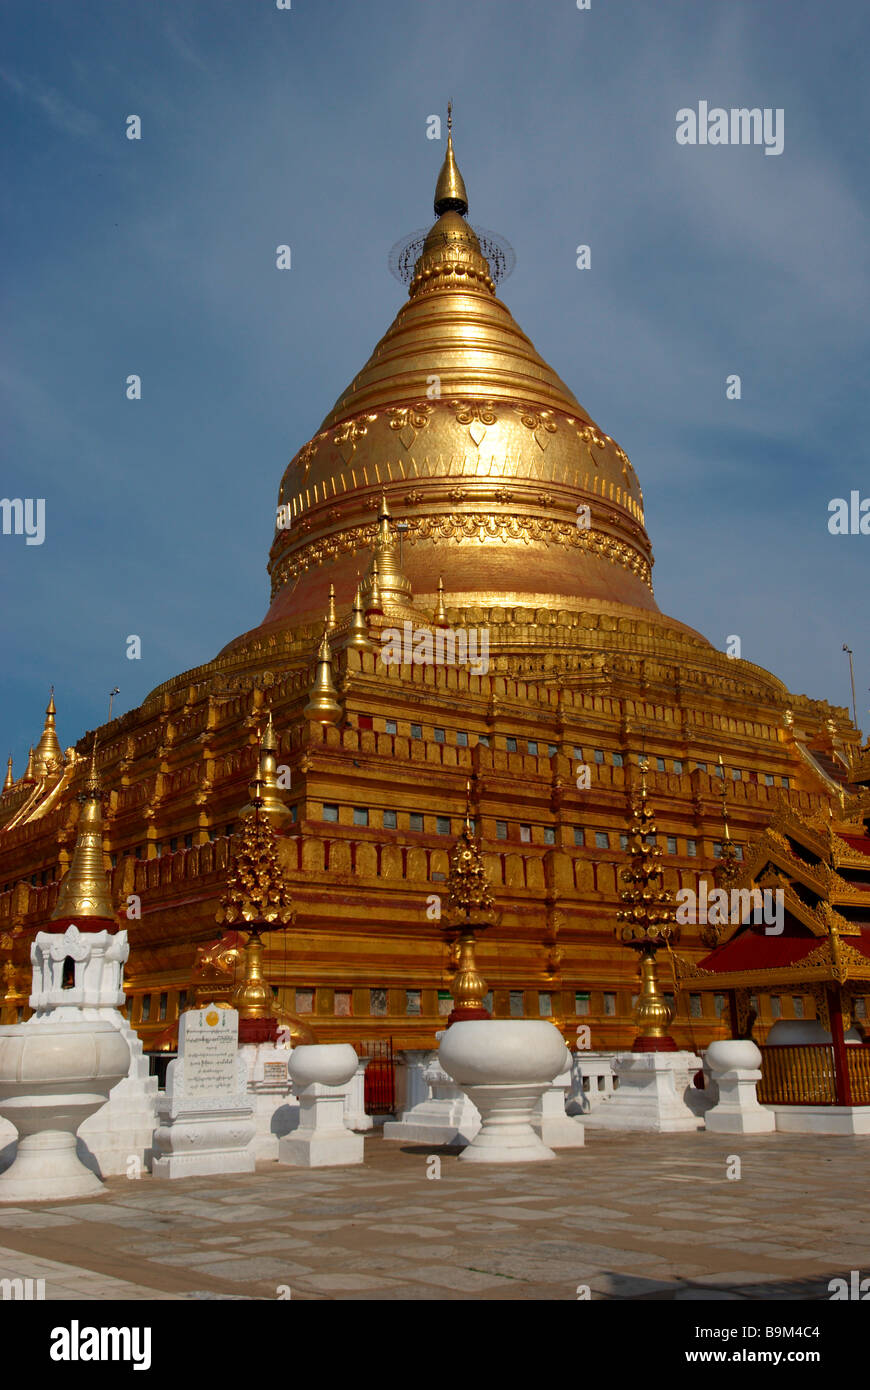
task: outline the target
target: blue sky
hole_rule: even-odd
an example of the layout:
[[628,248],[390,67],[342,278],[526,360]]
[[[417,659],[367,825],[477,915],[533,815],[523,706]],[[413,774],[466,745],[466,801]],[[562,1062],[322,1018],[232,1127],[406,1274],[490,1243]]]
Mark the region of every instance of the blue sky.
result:
[[[19,774],[54,682],[64,745],[106,718],[108,690],[119,685],[116,713],[135,706],[156,683],[204,661],[262,617],[269,599],[265,567],[280,476],[392,321],[404,293],[386,268],[391,245],[428,221],[443,145],[426,139],[426,119],[454,98],[457,157],[469,190],[471,220],[501,233],[517,250],[517,269],[500,291],[517,320],[599,424],[627,449],[644,488],[659,607],[723,645],[738,633],[744,657],[773,671],[797,693],[849,703],[846,641],[855,649],[859,723],[868,724],[867,578],[870,537],[828,535],[828,501],[856,489],[868,497],[868,97],[864,63],[870,27],[865,3],[649,0],[527,3],[298,0],[282,11],[270,0],[6,1],[0,62],[3,213],[2,496],[46,498],[46,540],[40,547],[0,534],[0,752],[13,751]],[[784,153],[767,157],[761,147],[677,146],[675,112],[699,103],[784,109]],[[275,246],[292,245],[293,271],[275,270]],[[125,400],[128,374],[142,376],[142,401]],[[726,401],[725,377],[740,374],[743,399]],[[142,141],[125,139],[127,115],[142,117]],[[592,269],[576,270],[575,246],[591,245]],[[141,635],[142,660],[127,661],[125,638]]]

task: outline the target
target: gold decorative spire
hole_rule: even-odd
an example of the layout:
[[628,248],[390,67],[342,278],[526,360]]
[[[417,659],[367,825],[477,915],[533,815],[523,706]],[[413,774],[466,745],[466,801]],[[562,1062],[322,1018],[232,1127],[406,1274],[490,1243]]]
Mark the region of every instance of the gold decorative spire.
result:
[[77,827],[77,837],[70,866],[62,881],[52,919],[69,918],[77,920],[84,918],[113,920],[115,915],[103,857],[102,794],[101,782],[96,765],[96,741],[95,737],[85,784],[77,799],[81,806]]
[[362,587],[363,595],[367,600],[366,612],[383,612],[383,603],[405,606],[410,605],[412,598],[411,586],[401,567],[399,548],[392,525],[392,520],[385,494],[382,493],[378,517],[378,528],[371,559]]
[[434,615],[433,620],[435,628],[445,628],[449,627],[449,623],[444,602],[444,592],[443,577],[439,575],[438,588],[438,597],[437,606]]
[[[722,770],[721,783],[723,834],[722,853],[719,861],[714,870],[714,879],[716,886],[728,890],[735,884],[741,873],[736,849],[731,840],[728,818],[726,785],[723,759],[720,752],[717,762]],[[715,926],[708,929],[718,936]],[[703,931],[702,938],[706,939]]]
[[260,813],[260,808],[256,806],[244,819],[239,834],[235,837],[228,875],[226,892],[221,899],[217,922],[228,926],[289,925],[295,918],[290,891],[278,862],[277,838],[271,823]]
[[628,846],[632,867],[621,872],[622,881],[630,886],[619,895],[626,907],[617,911],[617,939],[640,953],[641,988],[635,1019],[638,1031],[633,1047],[635,1051],[675,1050],[675,1044],[666,1032],[674,1015],[661,996],[658,983],[656,957],[657,950],[679,935],[675,920],[676,911],[670,891],[662,888],[661,847],[646,842],[656,834],[655,813],[648,803],[646,780],[648,769],[646,756],[640,758],[640,792],[631,796]]
[[452,987],[454,1007],[448,1018],[448,1027],[455,1021],[490,1018],[482,1002],[487,990],[487,983],[477,970],[475,958],[475,933],[491,925],[495,918],[495,907],[480,848],[472,826],[470,801],[471,797],[471,780],[467,784],[465,823],[461,834],[450,854],[448,878],[449,899],[443,922],[445,930],[458,929],[458,938],[452,947],[456,963],[456,973]]
[[342,709],[338,700],[332,674],[332,658],[328,635],[324,632],[318,653],[317,668],[314,682],[310,692],[309,700],[303,711],[304,716],[313,722],[328,724],[338,723],[342,716]]
[[465,216],[468,211],[468,200],[465,185],[455,160],[452,137],[452,102],[448,102],[447,115],[448,134],[445,158],[437,181],[434,202],[434,211],[437,218],[446,212],[453,211]]
[[372,650],[373,644],[368,635],[368,630],[364,615],[364,610],[361,586],[358,578],[353,605],[349,630],[344,645],[359,650]]
[[328,609],[326,619],[326,630],[329,632],[333,631],[337,625],[337,621],[334,583],[330,583],[328,603]]
[[22,783],[26,784],[35,783],[36,779],[34,768],[34,750],[32,745],[29,750],[29,755],[26,768],[22,778]]
[[7,772],[5,781],[3,787],[3,792],[13,789],[14,785],[13,766],[13,759],[11,753],[7,761]]
[[495,905],[484,865],[480,846],[472,826],[470,802],[471,784],[469,779],[467,787],[465,821],[461,834],[451,850],[448,875],[448,902],[445,918],[449,926],[480,927],[491,925],[495,914]]
[[58,768],[63,763],[63,755],[56,731],[56,711],[52,685],[48,705],[46,709],[43,733],[35,751],[34,769],[36,777],[44,777]]
[[232,1007],[238,1011],[240,1019],[267,1019],[272,1017],[274,1012],[274,999],[271,988],[264,979],[262,967],[263,946],[258,930],[252,929],[245,948],[245,971],[243,979],[232,995]]
[[363,586],[369,591],[365,609],[366,617],[370,614],[383,615],[382,600],[379,579],[379,572],[377,560],[373,559],[370,568],[367,585]]
[[273,723],[271,710],[269,709],[266,728],[262,735],[258,734],[257,769],[248,789],[250,800],[241,810],[242,817],[249,814],[259,805],[260,814],[268,818],[272,825],[280,828],[291,820],[292,813],[281,797],[277,779],[277,757],[278,743]]

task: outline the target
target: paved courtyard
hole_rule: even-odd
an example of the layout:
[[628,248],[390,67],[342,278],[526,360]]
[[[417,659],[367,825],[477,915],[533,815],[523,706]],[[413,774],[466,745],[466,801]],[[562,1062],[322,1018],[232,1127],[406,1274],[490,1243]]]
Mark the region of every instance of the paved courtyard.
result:
[[[579,1285],[587,1285],[593,1299],[829,1299],[828,1280],[856,1269],[870,1274],[870,1227],[860,1194],[868,1156],[867,1140],[777,1135],[726,1139],[716,1135],[627,1135],[588,1131],[586,1149],[560,1152],[557,1162],[501,1168],[460,1163],[456,1152],[440,1150],[440,1177],[428,1177],[431,1150],[366,1137],[366,1163],[357,1168],[308,1170],[262,1165],[255,1175],[173,1181],[110,1179],[102,1199],[0,1210],[0,1278],[44,1278],[46,1299],[254,1299],[577,1300]],[[741,1159],[741,1178],[728,1179],[729,1157]]]

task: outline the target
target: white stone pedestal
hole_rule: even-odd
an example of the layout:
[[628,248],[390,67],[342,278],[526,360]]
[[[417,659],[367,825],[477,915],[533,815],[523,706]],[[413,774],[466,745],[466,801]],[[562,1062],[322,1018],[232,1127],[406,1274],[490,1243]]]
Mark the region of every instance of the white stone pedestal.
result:
[[618,1083],[610,1100],[591,1111],[583,1120],[587,1128],[607,1128],[653,1132],[680,1132],[702,1129],[703,1121],[687,1106],[686,1096],[691,1087],[691,1078],[701,1066],[700,1058],[689,1052],[625,1053],[613,1063],[613,1071]]
[[718,1102],[705,1113],[705,1127],[712,1132],[738,1134],[775,1132],[776,1118],[772,1110],[762,1107],[758,1101],[756,1086],[761,1077],[761,1055],[759,1049],[750,1039],[718,1040],[709,1046],[705,1055],[705,1068],[709,1069],[718,1087]]
[[340,1166],[362,1163],[364,1158],[364,1137],[346,1128],[344,1116],[348,1087],[358,1068],[358,1059],[353,1048],[346,1044],[318,1045],[301,1045],[291,1052],[290,1073],[300,1105],[300,1121],[297,1129],[279,1140],[279,1163],[303,1167]]
[[290,1049],[270,1043],[242,1043],[238,1051],[246,1064],[248,1097],[253,1107],[256,1130],[254,1152],[256,1161],[277,1161],[279,1140],[296,1129],[299,1123],[299,1104],[292,1091],[288,1069]]
[[154,1179],[173,1179],[192,1176],[255,1171],[255,1125],[253,1105],[247,1089],[247,1066],[243,1058],[239,1058],[235,1092],[186,1097],[183,1058],[177,1058],[169,1064],[166,1093],[158,1096],[158,1116],[160,1123],[153,1136],[152,1175]]
[[104,1010],[105,1018],[114,1024],[130,1048],[130,1066],[128,1075],[112,1089],[107,1104],[83,1123],[79,1130],[77,1148],[79,1159],[101,1177],[121,1175],[132,1177],[150,1169],[152,1157],[152,1139],[157,1120],[158,1078],[149,1074],[149,1064],[140,1038],[117,1010]]
[[253,1103],[248,1093],[248,1065],[238,1048],[238,1013],[209,1005],[201,1010],[192,1010],[182,1015],[179,1030],[179,1056],[169,1064],[165,1094],[158,1096],[159,1127],[154,1132],[152,1174],[155,1179],[174,1179],[190,1176],[254,1171],[256,1128]]
[[[407,1053],[407,1057],[413,1057],[417,1078],[409,1089],[409,1100],[417,1096],[397,1121],[388,1120],[383,1127],[384,1139],[439,1146],[469,1144],[481,1130],[480,1113],[465,1092],[444,1070],[437,1051]],[[436,1035],[440,1041],[445,1035],[445,1030]]]
[[351,1077],[345,1097],[344,1124],[350,1131],[368,1131],[374,1127],[374,1117],[365,1112],[365,1074],[370,1058],[360,1058],[358,1062],[355,1074]]
[[870,1135],[870,1106],[860,1106],[772,1105],[764,1108],[770,1110],[774,1119],[776,1132],[806,1134],[859,1135]]
[[303,1167],[339,1166],[363,1163],[365,1138],[348,1129],[344,1123],[345,1089],[341,1086],[330,1086],[315,1082],[299,1090],[300,1120],[298,1128],[278,1142],[279,1163]]
[[584,1146],[584,1128],[581,1120],[570,1116],[566,1113],[566,1096],[572,1084],[572,1073],[570,1067],[553,1080],[540,1098],[532,1122],[532,1127],[544,1144],[554,1149]]

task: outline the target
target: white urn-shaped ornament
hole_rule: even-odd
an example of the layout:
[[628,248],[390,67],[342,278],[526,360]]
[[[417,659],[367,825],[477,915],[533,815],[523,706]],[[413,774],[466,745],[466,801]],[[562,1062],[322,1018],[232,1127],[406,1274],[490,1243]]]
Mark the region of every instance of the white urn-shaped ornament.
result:
[[438,1054],[442,1067],[465,1092],[481,1114],[482,1129],[460,1155],[460,1160],[485,1163],[507,1163],[549,1160],[557,1156],[536,1134],[532,1121],[540,1098],[566,1064],[566,1048],[560,1032],[550,1023],[543,1020],[475,1020],[455,1022],[443,1036]]
[[74,1022],[48,1022],[0,1027],[0,1114],[17,1128],[19,1137],[16,1159],[0,1177],[0,1202],[55,1200],[100,1195],[106,1190],[100,1179],[77,1158],[76,1133],[81,1124],[105,1104],[111,1091],[128,1072],[131,1054],[125,1038],[111,1022],[95,1021],[84,1025]]
[[364,1137],[352,1132],[345,1123],[345,1102],[352,1081],[356,1074],[359,1060],[354,1048],[347,1044],[308,1044],[295,1047],[290,1054],[288,1069],[300,1106],[300,1126],[279,1140],[278,1151],[279,1162],[296,1166],[334,1166],[362,1163],[364,1154]]

